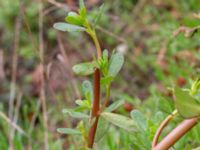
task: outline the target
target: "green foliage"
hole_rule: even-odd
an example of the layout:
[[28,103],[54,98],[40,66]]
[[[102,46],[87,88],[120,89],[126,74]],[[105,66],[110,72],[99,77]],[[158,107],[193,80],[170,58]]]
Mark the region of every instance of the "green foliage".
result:
[[117,126],[129,132],[136,132],[137,130],[137,128],[135,122],[131,119],[122,115],[116,114],[114,113],[105,112],[101,113],[101,115],[104,119],[113,124],[116,126]]
[[88,62],[79,64],[73,66],[72,70],[73,70],[75,74],[85,76],[90,75],[95,72],[94,71],[94,70],[97,66],[96,62]]
[[65,23],[59,22],[60,23],[55,23],[54,26],[55,29],[62,31],[75,32],[80,31],[84,31],[87,30],[83,27],[82,27],[75,25]]
[[[124,72],[122,76],[112,85],[111,96],[112,104],[103,110],[108,113],[113,111],[124,116],[129,115],[124,108],[125,101],[131,104],[135,110],[129,113],[139,131],[133,133],[125,132],[121,129],[110,126],[108,121],[100,116],[95,141],[95,149],[116,150],[116,149],[135,150],[146,150],[150,149],[153,136],[161,121],[176,108],[167,88],[173,84],[177,84],[177,80],[179,76],[184,77],[186,81],[185,85],[181,85],[182,89],[179,88],[175,93],[179,99],[175,99],[178,103],[179,111],[187,117],[199,116],[199,105],[200,99],[199,84],[199,80],[195,81],[192,85],[191,89],[184,89],[188,87],[188,79],[199,76],[199,48],[200,44],[199,31],[195,30],[194,36],[187,38],[182,33],[174,37],[172,32],[182,25],[192,28],[199,25],[200,20],[193,18],[193,13],[199,11],[200,3],[196,0],[163,1],[158,4],[155,2],[145,4],[139,13],[135,13],[140,3],[138,0],[124,1],[117,0],[113,1],[106,1],[106,4],[98,8],[87,1],[87,4],[90,8],[88,13],[83,0],[80,3],[80,7],[77,12],[69,12],[65,19],[66,23],[59,23],[54,25],[57,30],[74,32],[66,36],[62,36],[64,42],[67,37],[67,44],[63,43],[69,55],[78,53],[69,51],[77,49],[81,56],[87,56],[86,49],[94,49],[88,42],[91,38],[86,38],[78,32],[85,31],[89,34],[93,35],[97,33],[101,41],[102,46],[111,50],[122,43],[128,46],[128,51],[125,51],[126,61]],[[10,68],[12,61],[10,56],[13,51],[14,36],[18,14],[20,13],[20,4],[22,8],[21,20],[22,24],[19,36],[19,47],[18,51],[19,59],[17,83],[17,91],[23,92],[22,104],[20,107],[19,117],[16,124],[23,128],[29,134],[29,138],[21,135],[16,131],[14,135],[14,149],[22,150],[29,146],[30,149],[37,150],[43,149],[43,135],[44,129],[40,106],[35,94],[38,88],[34,88],[34,93],[32,90],[32,73],[38,63],[37,55],[39,27],[38,26],[38,4],[33,1],[24,0],[22,3],[20,0],[0,0],[0,22],[1,48],[3,51],[3,65],[6,76],[5,80],[1,80],[0,104],[5,104],[1,110],[7,114],[7,105],[9,94],[10,74],[11,76]],[[62,150],[66,143],[70,143],[66,149],[73,150],[77,149],[86,150],[82,145],[88,145],[82,141],[87,139],[87,133],[90,126],[89,121],[89,117],[93,95],[93,85],[88,81],[84,81],[82,87],[82,92],[80,97],[72,93],[73,89],[67,80],[65,91],[54,91],[52,97],[47,95],[48,115],[50,116],[48,122],[51,127],[53,125],[62,126],[66,119],[67,125],[75,127],[81,133],[74,137],[66,136],[59,138],[60,140],[55,141],[55,136],[56,132],[48,132],[49,150]],[[55,41],[58,37],[55,30],[50,27],[53,21],[63,17],[66,13],[65,3],[61,9],[56,5],[43,1],[44,9],[43,8],[44,18],[43,19],[45,63],[50,63],[52,72],[57,72],[54,68],[54,57],[51,59],[57,46],[61,46]],[[102,57],[98,60],[94,59],[97,64],[97,68],[101,69],[101,102],[102,104],[108,88],[114,80],[115,76],[109,76],[111,60],[107,51],[103,51]],[[197,125],[174,145],[174,149],[192,149],[200,146],[200,127]],[[0,150],[9,149],[8,138],[10,128],[8,123],[4,119],[0,118]],[[71,120],[60,115],[59,110],[64,105],[71,107],[72,103],[76,103],[76,108],[65,111],[70,116],[75,117],[75,120]],[[160,139],[169,132],[180,122],[184,119],[178,116],[167,127]],[[157,61],[164,48],[164,56],[161,60],[162,65],[158,65]],[[91,76],[83,78],[80,80],[91,79]],[[116,75],[118,69],[112,67]],[[31,79],[25,82],[26,75]],[[144,100],[140,100],[140,95],[144,96]],[[33,123],[34,132],[30,132]],[[87,73],[87,69],[83,70],[82,74]],[[55,96],[55,101],[48,100]],[[102,13],[107,13],[103,17]],[[129,19],[131,18],[141,18],[139,19]],[[97,32],[94,27],[98,27]],[[122,95],[119,91],[123,91]],[[111,34],[105,35],[110,32]]]
[[93,27],[96,28],[96,26],[99,22],[103,13],[104,9],[104,4],[102,4],[99,8],[99,10],[95,19]]
[[139,111],[138,110],[134,110],[130,112],[132,113],[130,114],[132,119],[136,122],[138,129],[142,129],[140,130],[145,131],[147,130],[147,124],[146,119],[143,114]]
[[124,104],[124,100],[118,100],[112,103],[112,104],[107,107],[105,111],[107,112],[111,112],[117,109]]
[[67,134],[71,134],[73,135],[76,134],[74,135],[81,134],[81,132],[77,130],[69,128],[59,128],[56,130],[60,133]]
[[182,91],[180,88],[176,87],[175,88],[175,97],[176,95],[175,103],[179,113],[181,113],[179,114],[185,118],[190,118],[200,116],[200,104],[196,99],[189,95],[190,94],[186,91]]
[[83,0],[80,0],[79,3],[80,8],[79,9],[79,13],[81,17],[85,19],[86,18],[87,10],[86,8]]
[[98,122],[97,129],[95,137],[95,142],[99,142],[107,133],[109,129],[109,125],[108,121],[107,121],[101,117],[100,117]]
[[101,81],[101,85],[108,85],[113,81],[113,77],[111,76],[107,76],[103,78],[102,77],[100,83]]
[[65,19],[66,22],[76,25],[80,26],[83,25],[84,21],[85,20],[76,13],[74,12],[69,12],[67,17]]
[[110,76],[114,77],[118,74],[122,67],[124,62],[124,58],[122,54],[118,53],[114,53],[111,57],[111,59],[109,65],[109,74],[108,72],[109,76]]
[[195,81],[194,82],[191,87],[190,93],[193,97],[194,96],[199,93],[200,85],[200,79],[199,79]]
[[93,92],[92,85],[90,81],[87,80],[82,83],[82,87],[85,98],[86,99],[90,101],[94,100],[93,99]]
[[[82,119],[86,119],[90,117],[89,116],[83,113],[79,112],[74,109],[64,109],[61,111],[65,114],[67,114],[74,118]],[[77,110],[79,109],[78,107]]]
[[82,108],[89,109],[91,108],[91,104],[89,100],[77,100],[74,102]]

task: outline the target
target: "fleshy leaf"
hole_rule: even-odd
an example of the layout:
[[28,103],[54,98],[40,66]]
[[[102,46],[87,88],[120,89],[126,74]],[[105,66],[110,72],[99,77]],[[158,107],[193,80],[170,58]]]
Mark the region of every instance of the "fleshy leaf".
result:
[[79,2],[80,10],[79,8],[79,13],[84,19],[86,16],[87,10],[84,3],[84,0],[80,0]]
[[176,96],[175,100],[175,104],[178,111],[182,117],[187,118],[191,118],[195,117],[200,116],[200,103],[198,103],[196,99],[189,95],[189,92],[185,91],[182,91],[179,87],[175,87],[175,96]]
[[85,98],[91,101],[92,101],[93,97],[93,92],[92,85],[90,81],[87,80],[82,83],[82,87]]
[[68,23],[80,26],[83,25],[84,21],[84,19],[80,18],[82,17],[77,14],[78,13],[73,12],[69,12],[67,18],[66,16],[65,21],[69,22]]
[[101,85],[107,85],[111,83],[113,79],[113,77],[112,76],[108,76],[100,79],[102,80],[100,81]]
[[103,137],[107,132],[109,128],[109,123],[101,117],[99,117],[99,119],[96,133],[95,138],[95,142],[97,142],[103,138]]
[[75,25],[70,24],[61,22],[57,22],[59,23],[55,23],[53,26],[54,28],[61,31],[76,32],[80,31],[84,31],[87,30],[83,27],[82,27]]
[[114,53],[111,57],[109,68],[109,75],[115,77],[121,69],[123,65],[124,61],[124,56],[122,54],[118,53]]
[[139,128],[143,130],[143,131],[147,130],[147,124],[146,120],[144,116],[141,112],[137,110],[133,110],[132,112],[131,110],[131,118],[137,123],[138,127]]
[[131,119],[122,115],[116,114],[114,113],[105,112],[101,113],[101,115],[104,119],[113,124],[129,132],[135,132],[137,131],[137,127],[134,121]]
[[194,82],[192,85],[190,92],[190,94],[194,96],[195,95],[198,93],[200,86],[200,79],[198,79],[195,81]]
[[102,4],[99,8],[99,10],[97,16],[95,18],[94,24],[94,28],[95,28],[101,18],[101,17],[103,13],[104,8],[104,4]]
[[69,128],[59,128],[58,127],[57,132],[65,134],[74,134],[72,135],[77,134],[81,134],[81,132],[77,130]]
[[70,109],[64,109],[61,111],[65,114],[67,114],[74,118],[78,118],[81,119],[85,118],[89,118],[89,116],[83,113],[75,111],[76,110]]
[[124,104],[124,100],[119,100],[117,101],[116,101],[110,105],[106,108],[106,112],[111,112],[115,110],[120,107],[120,106]]
[[94,73],[94,68],[97,66],[95,62],[87,62],[85,63],[81,63],[73,66],[72,70],[73,70],[75,74],[80,75],[86,76],[91,74]]
[[75,103],[81,107],[89,109],[91,108],[90,104],[91,105],[89,100],[76,100]]

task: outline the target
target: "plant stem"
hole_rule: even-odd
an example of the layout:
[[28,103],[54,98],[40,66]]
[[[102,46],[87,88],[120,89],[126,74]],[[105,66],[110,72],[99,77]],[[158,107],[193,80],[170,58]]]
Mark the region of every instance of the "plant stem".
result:
[[97,58],[100,59],[102,55],[102,53],[100,45],[95,31],[96,30],[92,30],[89,26],[88,33],[91,37],[95,45],[97,52]]
[[89,131],[88,138],[88,147],[91,148],[93,147],[96,131],[97,126],[98,122],[99,114],[98,116],[99,112],[99,108],[100,96],[100,73],[99,69],[96,69],[94,73],[94,82],[93,86],[94,85],[93,89],[94,97],[93,104],[91,112],[91,121],[92,123],[94,118],[95,120],[91,127]]
[[[91,112],[91,117],[90,119],[93,123],[93,119],[95,119],[94,123],[92,124],[88,134],[88,146],[89,148],[93,148],[94,141],[97,127],[98,123],[99,116],[100,102],[100,70],[97,68],[96,67],[94,74],[93,91],[94,98],[93,100],[93,104]],[[97,55],[98,59],[100,59],[102,54],[100,45],[96,35],[96,32],[89,27],[89,34],[92,38],[94,43],[97,50]]]
[[180,124],[173,130],[158,144],[154,147],[153,146],[153,150],[167,150],[175,143],[185,134],[189,131],[198,123],[199,119],[200,118],[194,118],[190,119],[187,119],[185,120]]
[[159,139],[159,137],[163,130],[174,117],[177,113],[177,110],[175,110],[172,114],[168,115],[164,121],[162,122],[160,126],[156,132],[155,136],[154,136],[152,144],[152,148],[156,146]]

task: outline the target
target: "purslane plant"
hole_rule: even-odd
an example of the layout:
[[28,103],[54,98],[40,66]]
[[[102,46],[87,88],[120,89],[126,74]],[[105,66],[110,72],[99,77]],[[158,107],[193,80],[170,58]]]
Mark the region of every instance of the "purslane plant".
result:
[[[171,114],[162,122],[155,135],[152,144],[152,149],[155,150],[166,150],[173,146],[178,140],[188,132],[196,125],[198,124],[200,117],[200,100],[199,102],[200,96],[200,79],[199,79],[192,83],[192,85],[190,89],[182,89],[178,87],[174,87],[173,91],[174,95],[176,110]],[[184,117],[184,121],[181,123],[167,135],[158,143],[159,137],[162,131],[177,114],[179,114],[183,119]]]
[[[72,69],[75,74],[85,76],[93,75],[93,84],[88,80],[83,82],[82,87],[84,98],[80,100],[76,100],[77,107],[70,109],[64,109],[63,113],[70,115],[72,117],[79,119],[80,121],[75,128],[59,128],[58,132],[66,134],[78,135],[78,136],[83,138],[83,142],[78,149],[92,149],[95,142],[98,142],[105,134],[108,129],[110,123],[129,132],[137,132],[141,130],[141,128],[145,128],[145,121],[142,121],[142,114],[136,110],[131,111],[131,118],[126,117],[112,112],[124,104],[123,100],[114,101],[113,103],[109,105],[111,84],[123,66],[124,58],[122,54],[115,52],[113,52],[110,58],[107,50],[102,51],[97,36],[95,28],[103,12],[103,5],[99,8],[99,12],[92,23],[88,20],[87,11],[83,1],[81,0],[78,12],[69,12],[64,22],[55,23],[54,28],[61,31],[76,32],[86,32],[91,38],[96,48],[96,56],[94,56],[94,60],[90,62],[85,62],[80,64],[74,65]],[[196,80],[192,85],[191,89],[182,89],[178,87],[174,87],[175,103],[177,109],[164,120],[158,129],[152,142],[152,150],[166,150],[173,146],[182,136],[198,123],[200,112],[200,100],[199,102],[200,94],[200,80]],[[162,140],[158,143],[160,134],[161,134],[166,125],[178,114],[183,117],[185,120],[172,131]],[[99,97],[103,95],[101,91],[105,91],[105,97]]]
[[[106,122],[109,122],[128,131],[136,131],[136,126],[132,119],[126,117],[118,114],[111,113],[124,103],[122,100],[116,101],[109,105],[110,95],[110,90],[111,84],[121,69],[124,62],[124,58],[122,54],[113,51],[111,57],[109,58],[108,50],[104,50],[103,53],[96,34],[95,28],[102,14],[103,10],[103,5],[99,8],[99,12],[92,23],[87,19],[87,11],[83,1],[81,0],[80,3],[80,7],[78,13],[74,12],[69,12],[65,20],[68,23],[60,22],[54,24],[54,28],[62,31],[75,32],[79,32],[83,31],[87,33],[91,38],[96,48],[96,55],[93,61],[89,62],[85,62],[80,64],[74,65],[72,69],[76,75],[88,76],[93,74],[93,86],[90,81],[83,81],[82,87],[84,95],[84,99],[75,101],[78,106],[73,109],[64,109],[62,113],[66,113],[72,117],[76,118],[81,119],[76,128],[75,129],[67,128],[59,128],[58,132],[67,134],[82,135],[84,142],[82,146],[82,149],[93,148],[94,142],[99,140],[105,133],[108,127]],[[101,91],[105,91],[105,97],[100,99]]]

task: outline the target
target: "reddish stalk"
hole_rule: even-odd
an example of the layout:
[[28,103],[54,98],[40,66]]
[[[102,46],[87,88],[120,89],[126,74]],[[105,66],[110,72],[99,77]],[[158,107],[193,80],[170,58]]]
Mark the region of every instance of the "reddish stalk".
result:
[[167,150],[172,146],[184,135],[198,123],[199,118],[193,118],[191,119],[187,119],[185,120],[169,133],[159,144],[156,145],[151,149],[156,150]]
[[164,121],[162,122],[160,126],[157,130],[152,143],[152,148],[156,146],[158,142],[160,134],[161,134],[163,130],[173,118],[175,114],[176,115],[177,114],[177,110],[175,110],[172,114],[168,115]]
[[161,124],[160,126],[156,132],[156,133],[153,140],[152,144],[152,148],[156,146],[159,139],[159,137],[162,132],[162,131],[167,125],[173,117],[172,115],[169,115]]
[[95,120],[91,127],[89,131],[88,138],[88,147],[91,148],[93,147],[95,137],[98,121],[99,116],[98,113],[99,115],[100,101],[100,73],[99,69],[95,69],[94,76],[94,81],[93,85],[94,85],[93,89],[94,97],[92,109],[91,116],[91,122],[95,117]]

